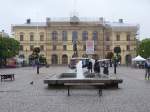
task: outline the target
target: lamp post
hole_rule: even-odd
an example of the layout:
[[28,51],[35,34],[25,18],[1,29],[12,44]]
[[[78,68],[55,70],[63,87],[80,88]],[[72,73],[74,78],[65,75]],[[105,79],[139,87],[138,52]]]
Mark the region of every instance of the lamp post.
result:
[[39,64],[40,64],[39,59],[40,48],[39,47],[35,47],[33,51],[33,55],[35,55],[35,60],[37,68],[37,74],[39,74],[39,67],[40,69]]
[[116,73],[117,61],[115,57],[114,62],[114,72],[116,75]]
[[39,74],[39,55],[37,58],[37,74]]
[[103,25],[103,58],[105,58],[105,27]]

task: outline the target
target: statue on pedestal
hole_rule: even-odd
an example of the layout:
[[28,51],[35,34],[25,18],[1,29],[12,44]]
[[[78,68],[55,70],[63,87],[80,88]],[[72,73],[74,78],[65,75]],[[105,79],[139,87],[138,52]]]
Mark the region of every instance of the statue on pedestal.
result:
[[78,57],[77,45],[77,41],[75,39],[73,42],[73,49],[74,53],[73,53],[72,57]]

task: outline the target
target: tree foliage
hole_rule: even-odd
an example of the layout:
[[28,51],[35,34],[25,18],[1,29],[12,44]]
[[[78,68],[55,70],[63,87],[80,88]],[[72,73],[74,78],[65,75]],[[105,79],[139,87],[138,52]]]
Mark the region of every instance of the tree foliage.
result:
[[121,53],[121,48],[119,47],[115,47],[114,50],[115,53],[117,54]]
[[137,51],[138,51],[138,54],[145,58],[149,58],[150,56],[150,39],[145,39],[141,41],[139,47]]
[[9,58],[13,57],[17,55],[19,51],[19,42],[16,40],[12,38],[7,38],[3,37],[2,39],[0,36],[0,59],[1,63],[4,59],[5,62],[3,63],[6,64],[6,59]]
[[115,47],[114,49],[114,53],[116,53],[116,57],[118,62],[121,61],[121,56],[119,55],[121,52],[121,48],[119,47]]
[[42,54],[40,54],[39,59],[40,64],[42,65],[46,65],[47,64],[46,57]]
[[32,54],[29,56],[29,63],[31,66],[34,62],[34,64],[46,65],[47,64],[46,57],[42,54],[40,54],[40,48],[39,47],[35,47],[33,50]]
[[34,64],[32,63],[36,64],[40,62],[38,62],[39,58],[40,48],[39,47],[35,47],[33,50],[32,54],[29,56],[29,64]]
[[33,50],[34,55],[35,54],[39,54],[40,52],[40,48],[39,47],[35,47]]

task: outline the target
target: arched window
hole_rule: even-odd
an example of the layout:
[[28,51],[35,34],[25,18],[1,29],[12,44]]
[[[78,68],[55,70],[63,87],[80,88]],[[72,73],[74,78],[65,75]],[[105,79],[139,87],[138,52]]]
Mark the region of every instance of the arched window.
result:
[[20,32],[20,41],[24,41],[24,33],[22,32]]
[[95,31],[93,33],[93,40],[96,41],[98,40],[98,33],[99,32]]
[[67,41],[67,31],[63,31],[62,34],[62,41]]
[[88,32],[86,31],[85,30],[82,34],[82,41],[84,41],[88,40]]
[[58,35],[57,31],[53,31],[52,34],[52,41],[57,41],[58,39]]
[[127,66],[128,65],[130,65],[132,61],[132,56],[129,54],[125,56]]
[[34,41],[34,33],[32,31],[30,34],[30,41]]
[[126,39],[127,41],[131,41],[130,40],[131,35],[129,34],[127,34]]
[[58,56],[55,54],[53,54],[51,59],[51,63],[54,64],[58,64]]
[[78,37],[78,32],[77,31],[73,31],[72,34],[72,41],[77,41]]
[[40,32],[40,41],[44,41],[44,32]]
[[116,41],[120,41],[120,34],[117,34],[116,37]]
[[68,57],[65,53],[63,56],[62,54],[62,64],[68,64]]

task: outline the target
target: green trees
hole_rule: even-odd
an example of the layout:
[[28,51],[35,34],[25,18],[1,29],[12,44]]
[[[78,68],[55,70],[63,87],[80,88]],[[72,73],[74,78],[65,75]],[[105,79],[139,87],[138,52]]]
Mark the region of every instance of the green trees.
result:
[[46,57],[42,54],[40,54],[40,48],[39,47],[35,47],[33,50],[32,54],[29,56],[29,63],[30,65],[34,64],[45,65],[47,64]]
[[121,52],[121,48],[119,47],[115,47],[114,49],[114,53],[116,53],[116,57],[118,61],[121,61],[121,56],[119,55]]
[[32,54],[29,56],[29,63],[30,65],[39,63],[39,58],[40,48],[39,47],[35,47],[33,50]]
[[114,51],[117,55],[120,53],[121,53],[121,48],[120,47],[116,47],[115,46]]
[[145,58],[149,58],[150,56],[150,39],[145,39],[141,41],[139,47],[137,51],[139,55],[140,55]]
[[4,65],[5,67],[6,63],[6,59],[9,58],[13,57],[17,55],[19,51],[19,42],[16,40],[12,38],[3,38],[5,37],[1,38],[0,36],[0,66]]

